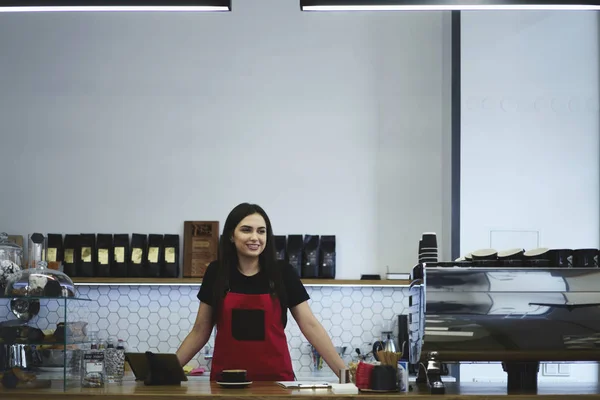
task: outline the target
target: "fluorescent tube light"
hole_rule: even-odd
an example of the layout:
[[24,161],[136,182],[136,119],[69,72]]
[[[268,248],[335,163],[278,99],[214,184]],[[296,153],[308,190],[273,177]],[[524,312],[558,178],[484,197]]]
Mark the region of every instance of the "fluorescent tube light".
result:
[[538,5],[466,5],[461,6],[457,5],[442,5],[418,6],[413,6],[324,6],[311,6],[303,7],[303,11],[455,11],[500,10],[579,10],[583,11],[590,10],[600,10],[600,6],[580,5],[550,5],[546,6]]
[[0,0],[0,13],[51,12],[134,12],[142,11],[147,12],[224,12],[231,11],[231,1],[222,0],[218,1],[203,0],[163,1],[152,0],[142,1],[132,0],[128,1],[102,0],[91,1],[45,0],[21,0],[4,1]]
[[304,11],[446,11],[461,10],[465,11],[476,10],[600,10],[600,2],[593,2],[543,1],[514,1],[472,0],[468,1],[452,0],[406,0],[402,1],[398,0],[394,1],[362,1],[342,0],[338,1],[326,0],[301,0],[301,9]]

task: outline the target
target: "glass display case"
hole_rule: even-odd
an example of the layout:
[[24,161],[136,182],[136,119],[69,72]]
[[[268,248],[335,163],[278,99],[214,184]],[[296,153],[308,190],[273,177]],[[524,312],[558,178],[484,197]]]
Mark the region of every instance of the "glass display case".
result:
[[80,386],[80,375],[82,351],[88,347],[88,317],[96,303],[88,299],[79,297],[75,294],[70,296],[8,295],[8,289],[4,294],[0,294],[0,391],[51,387],[65,390],[70,387]]

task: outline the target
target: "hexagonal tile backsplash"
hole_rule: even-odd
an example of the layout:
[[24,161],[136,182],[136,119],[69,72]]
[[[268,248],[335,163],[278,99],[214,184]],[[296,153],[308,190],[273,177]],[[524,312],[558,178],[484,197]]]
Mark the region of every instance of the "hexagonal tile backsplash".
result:
[[[128,351],[175,352],[193,325],[199,303],[197,299],[198,286],[78,286],[79,296],[91,299],[89,303],[76,302],[70,303],[68,320],[72,321],[84,319],[88,322],[88,331],[98,331],[98,335],[102,340],[108,337],[125,339]],[[397,315],[404,314],[408,306],[407,288],[385,287],[307,287],[310,297],[309,304],[316,317],[322,324],[336,346],[348,346],[344,360],[350,361],[356,347],[364,353],[368,353],[372,342],[379,339],[385,324],[397,334]],[[290,314],[286,331],[294,368],[297,373],[308,373],[312,371],[312,360],[310,346]],[[55,299],[42,304],[39,314],[31,323],[42,329],[53,329],[61,318],[62,309]],[[214,338],[214,331],[208,344],[189,364],[195,367],[202,365],[210,367],[210,359],[205,359],[205,354],[211,354]],[[9,315],[8,301],[0,301],[0,322]]]

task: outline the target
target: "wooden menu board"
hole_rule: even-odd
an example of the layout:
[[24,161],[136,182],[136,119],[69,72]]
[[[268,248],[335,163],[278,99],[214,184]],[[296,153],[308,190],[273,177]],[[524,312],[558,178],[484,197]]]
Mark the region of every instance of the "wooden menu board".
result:
[[218,259],[219,221],[184,221],[184,248],[183,277],[198,278],[202,278],[209,263]]

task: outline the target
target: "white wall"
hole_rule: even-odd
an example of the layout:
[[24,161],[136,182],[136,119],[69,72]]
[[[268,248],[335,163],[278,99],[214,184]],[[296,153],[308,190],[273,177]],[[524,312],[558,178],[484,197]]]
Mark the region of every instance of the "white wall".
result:
[[599,247],[599,170],[598,29],[597,14],[593,12],[464,12],[462,18],[462,80],[461,237],[461,254],[490,245],[490,231],[533,231],[508,235],[492,244],[507,247],[527,246],[531,243],[556,248]]
[[0,149],[2,199],[0,229],[19,234],[39,232],[182,233],[183,220],[224,219],[231,208],[242,201],[258,202],[271,214],[276,234],[306,233],[338,235],[338,278],[358,278],[362,272],[385,272],[385,267],[408,272],[416,259],[416,244],[422,232],[448,230],[442,211],[442,117],[449,104],[443,97],[443,46],[442,13],[344,14],[300,13],[296,0],[237,0],[231,14],[0,14],[0,131],[3,139]]

